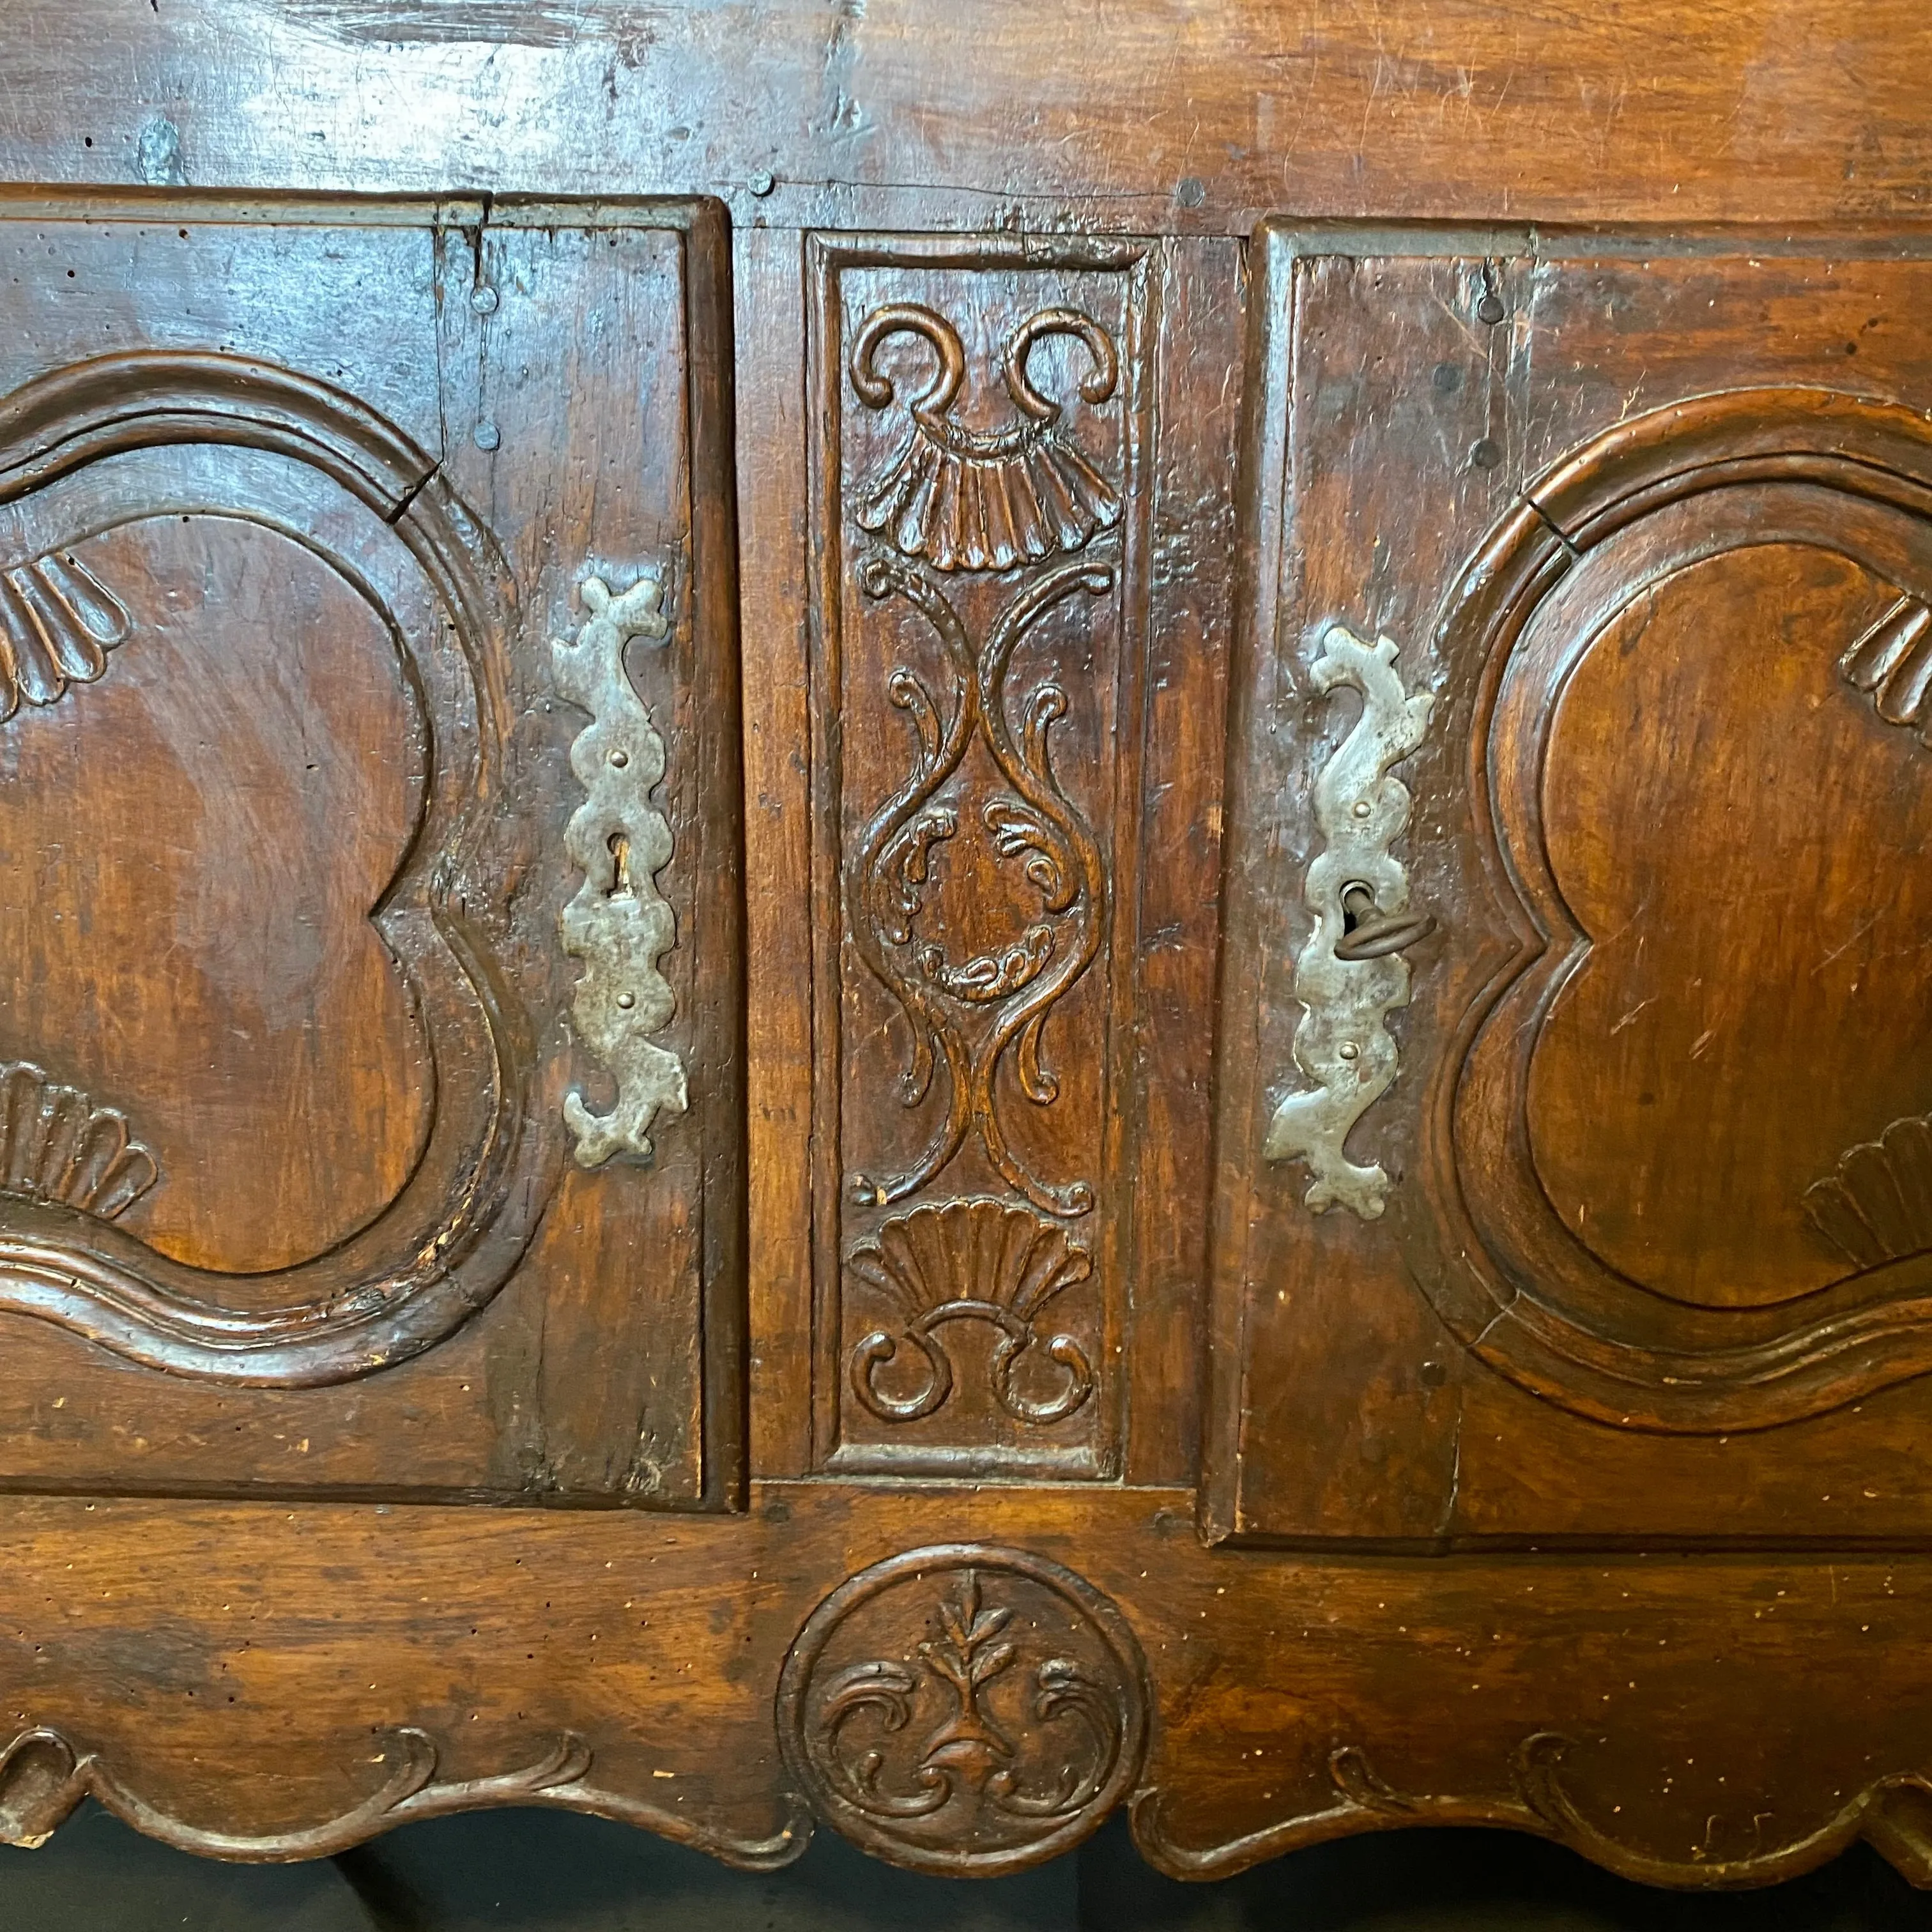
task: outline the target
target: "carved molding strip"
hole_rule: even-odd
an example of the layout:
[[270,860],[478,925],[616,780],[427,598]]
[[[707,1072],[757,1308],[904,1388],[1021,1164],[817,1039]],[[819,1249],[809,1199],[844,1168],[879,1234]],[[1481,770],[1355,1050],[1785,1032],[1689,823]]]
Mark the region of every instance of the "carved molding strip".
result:
[[[895,1175],[852,1174],[850,1195],[858,1203],[884,1207],[915,1192],[940,1174],[974,1131],[999,1177],[1040,1210],[1076,1216],[1091,1209],[1094,1190],[1085,1179],[1052,1184],[1030,1172],[1013,1149],[1001,1124],[996,1070],[1010,1047],[1022,1092],[1036,1106],[1053,1103],[1059,1083],[1042,1058],[1042,1034],[1051,1008],[1093,963],[1103,931],[1108,885],[1100,849],[1082,814],[1063,790],[1052,768],[1048,732],[1068,702],[1058,685],[1043,681],[1026,697],[1017,741],[1006,709],[1006,678],[1016,648],[1041,616],[1077,594],[1106,595],[1115,583],[1111,565],[1071,562],[1038,579],[1005,605],[976,650],[950,602],[923,574],[886,556],[872,556],[860,567],[861,584],[874,598],[901,596],[921,613],[946,648],[953,678],[950,702],[942,704],[911,670],[901,665],[890,679],[890,700],[910,718],[916,740],[914,772],[872,820],[847,874],[849,919],[860,955],[904,1012],[912,1040],[901,1096],[909,1107],[922,1102],[942,1062],[950,1084],[947,1119],[912,1167]],[[1040,915],[1016,944],[956,962],[916,931],[929,887],[933,848],[958,835],[958,814],[935,800],[977,740],[1010,791],[988,800],[979,816],[1001,857],[1018,860],[1040,901]]]
[[747,1869],[770,1870],[790,1862],[810,1840],[808,1821],[799,1812],[768,1839],[742,1839],[712,1831],[689,1817],[586,1782],[592,1753],[580,1738],[566,1732],[535,1763],[502,1773],[468,1780],[438,1780],[439,1748],[426,1733],[410,1727],[389,1733],[385,1756],[394,1756],[394,1767],[376,1792],[352,1809],[313,1827],[272,1834],[243,1835],[203,1830],[164,1813],[128,1789],[93,1754],[79,1750],[56,1730],[38,1728],[20,1732],[0,1753],[0,1843],[29,1849],[44,1844],[84,1798],[92,1797],[126,1824],[163,1843],[197,1855],[244,1862],[285,1862],[332,1856],[405,1822],[485,1808],[532,1805],[578,1810],[639,1826]]
[[688,1105],[685,1070],[675,1054],[648,1038],[672,1018],[675,1000],[657,962],[675,942],[674,915],[653,882],[672,854],[670,826],[649,796],[665,772],[665,746],[623,667],[624,646],[632,637],[662,644],[670,632],[661,610],[662,580],[647,573],[617,595],[594,575],[584,579],[578,592],[588,616],[574,641],[552,640],[553,673],[559,692],[592,718],[572,746],[571,764],[587,796],[566,828],[565,848],[584,880],[560,917],[565,951],[585,962],[572,1009],[580,1035],[617,1083],[617,1101],[608,1114],[592,1114],[575,1090],[566,1096],[562,1108],[580,1166],[593,1168],[620,1152],[650,1159],[650,1129],[658,1113],[682,1114]]
[[[1041,1340],[1036,1324],[1054,1298],[1091,1276],[1092,1256],[1057,1224],[998,1199],[972,1198],[923,1206],[886,1221],[872,1238],[854,1245],[847,1257],[850,1273],[896,1305],[898,1330],[875,1329],[856,1343],[849,1357],[849,1379],[856,1398],[876,1418],[890,1423],[917,1420],[938,1411],[952,1393],[955,1369],[942,1331],[948,1323],[980,1321],[1000,1331],[988,1366],[992,1393],[1000,1408],[1018,1420],[1047,1425],[1072,1414],[1089,1400],[1095,1383],[1091,1362],[1075,1337],[1060,1333],[1046,1340],[1043,1353],[1062,1371],[1059,1391],[1042,1400],[1028,1396],[1017,1385],[1022,1365]],[[896,1396],[880,1385],[880,1372],[894,1361],[903,1342],[920,1358],[923,1378],[911,1392]]]
[[76,1210],[106,1221],[116,1219],[160,1180],[159,1168],[150,1149],[130,1138],[128,1120],[118,1110],[98,1106],[82,1090],[54,1082],[44,1070],[28,1062],[0,1064],[0,1192]]
[[1084,346],[1094,366],[1078,388],[1087,403],[1100,404],[1114,394],[1118,379],[1118,354],[1108,332],[1084,312],[1061,306],[1038,310],[1010,329],[999,354],[1002,381],[1020,419],[994,430],[972,430],[950,416],[964,376],[965,352],[957,331],[934,310],[917,303],[885,304],[868,316],[854,339],[849,364],[853,386],[868,408],[884,410],[895,400],[895,383],[874,368],[878,347],[895,334],[916,334],[934,349],[938,364],[928,386],[908,405],[910,425],[901,446],[863,486],[854,518],[862,529],[883,536],[906,557],[924,556],[940,572],[998,571],[1084,548],[1097,532],[1115,526],[1121,514],[1121,499],[1061,428],[1062,407],[1033,386],[1027,368],[1034,346],[1052,335],[1072,337]]
[[1875,1142],[1858,1143],[1842,1156],[1834,1173],[1814,1184],[1802,1196],[1804,1209],[1814,1226],[1856,1266],[1868,1268],[1932,1250],[1932,1117],[1911,1117],[1893,1122]]
[[1165,1830],[1166,1795],[1157,1789],[1138,1794],[1132,1808],[1136,1839],[1151,1862],[1174,1876],[1198,1880],[1220,1878],[1311,1844],[1365,1830],[1427,1824],[1474,1825],[1518,1830],[1561,1843],[1619,1876],[1650,1886],[1703,1889],[1754,1888],[1783,1882],[1828,1862],[1862,1837],[1916,1886],[1932,1884],[1932,1779],[1913,1773],[1878,1778],[1814,1831],[1743,1859],[1678,1860],[1658,1857],[1624,1844],[1586,1818],[1562,1782],[1559,1772],[1574,1744],[1561,1733],[1540,1731],[1526,1738],[1510,1756],[1508,1796],[1465,1797],[1402,1793],[1382,1781],[1361,1748],[1346,1745],[1330,1754],[1330,1773],[1341,1803],[1208,1848],[1178,1845]]
[[108,652],[124,641],[132,626],[130,614],[118,598],[72,554],[62,550],[0,572],[0,723],[12,717],[22,703],[40,708],[56,704],[72,684],[93,682],[104,674]]
[[1917,730],[1923,742],[1932,747],[1932,609],[1918,598],[1902,594],[1888,610],[1857,639],[1840,659],[1840,671],[1854,688],[1871,695],[1878,715],[1887,724]]
[[1339,1203],[1366,1220],[1383,1213],[1389,1177],[1378,1162],[1362,1166],[1348,1160],[1342,1146],[1349,1130],[1396,1078],[1398,1049],[1382,1022],[1408,1000],[1411,970],[1398,949],[1348,957],[1351,888],[1364,887],[1377,914],[1396,919],[1408,907],[1407,874],[1388,848],[1408,822],[1411,794],[1390,771],[1422,744],[1433,700],[1428,694],[1406,694],[1394,664],[1398,646],[1385,636],[1371,646],[1340,622],[1329,625],[1311,673],[1316,689],[1328,694],[1345,685],[1360,692],[1364,706],[1357,722],[1324,766],[1315,784],[1314,814],[1326,844],[1310,865],[1303,894],[1316,927],[1296,961],[1294,990],[1306,1009],[1294,1035],[1294,1061],[1313,1087],[1288,1094],[1277,1106],[1263,1144],[1266,1160],[1304,1160],[1312,1177],[1304,1200],[1316,1212]]
[[1144,1748],[1148,1702],[1144,1664],[1133,1635],[1114,1606],[1072,1572],[1025,1551],[954,1544],[914,1551],[860,1571],[822,1603],[802,1628],[783,1667],[778,1701],[778,1733],[788,1767],[828,1820],[866,1849],[913,1869],[956,1875],[988,1875],[1035,1864],[1081,1841],[1132,1786]]

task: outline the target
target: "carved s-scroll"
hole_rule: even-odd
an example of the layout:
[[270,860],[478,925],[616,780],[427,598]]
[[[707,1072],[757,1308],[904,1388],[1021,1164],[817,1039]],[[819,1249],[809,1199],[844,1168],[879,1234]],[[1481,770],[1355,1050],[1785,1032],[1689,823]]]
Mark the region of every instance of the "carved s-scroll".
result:
[[653,882],[672,854],[670,826],[649,797],[665,771],[665,746],[623,668],[624,645],[633,637],[659,644],[668,635],[659,578],[645,574],[620,595],[595,576],[585,578],[579,593],[588,616],[574,641],[552,640],[554,676],[560,694],[589,712],[592,721],[572,744],[571,764],[587,794],[565,831],[566,851],[585,878],[560,918],[564,950],[586,964],[572,1002],[575,1025],[594,1054],[617,1081],[617,1100],[609,1113],[593,1114],[576,1090],[566,1096],[562,1109],[580,1166],[593,1168],[620,1151],[651,1157],[650,1127],[658,1113],[681,1114],[688,1105],[685,1070],[675,1054],[648,1038],[671,1018],[675,1000],[657,962],[675,941],[674,914]]
[[1314,814],[1326,844],[1308,868],[1304,898],[1316,923],[1295,964],[1294,992],[1306,1008],[1294,1036],[1294,1061],[1313,1087],[1288,1094],[1278,1104],[1263,1146],[1266,1160],[1304,1159],[1313,1176],[1304,1200],[1316,1212],[1339,1202],[1366,1220],[1380,1216],[1389,1178],[1379,1163],[1364,1166],[1349,1160],[1342,1148],[1347,1133],[1396,1078],[1398,1050],[1383,1023],[1388,1012],[1408,1004],[1411,973],[1400,949],[1427,930],[1430,922],[1409,915],[1407,874],[1388,848],[1408,823],[1412,796],[1390,770],[1422,743],[1433,700],[1428,694],[1406,694],[1394,664],[1398,646],[1385,636],[1371,646],[1339,622],[1329,626],[1311,674],[1317,688],[1327,694],[1346,684],[1363,694],[1362,714],[1316,779]]
[[[1066,693],[1048,680],[1026,696],[1017,734],[1008,712],[1006,681],[1016,650],[1033,626],[1052,609],[1079,596],[1104,596],[1115,586],[1111,565],[1078,562],[1060,565],[1010,599],[976,646],[952,604],[926,576],[886,556],[868,557],[860,575],[868,596],[900,596],[921,613],[945,648],[953,676],[950,702],[928,691],[909,668],[895,671],[890,699],[911,718],[916,740],[914,770],[874,815],[848,877],[850,916],[860,957],[898,1004],[910,1030],[910,1057],[901,1089],[908,1106],[923,1100],[940,1064],[950,1087],[946,1124],[914,1166],[897,1174],[854,1173],[849,1181],[854,1199],[883,1207],[913,1195],[934,1179],[974,1132],[1000,1178],[1042,1212],[1077,1216],[1091,1210],[1094,1190],[1084,1179],[1054,1184],[1034,1172],[1011,1141],[1002,1120],[998,1067],[1010,1048],[1020,1090],[1036,1106],[1052,1106],[1060,1089],[1042,1049],[1050,1011],[1091,965],[1101,946],[1108,887],[1104,860],[1092,829],[1055,774],[1049,748],[1050,727],[1066,711]],[[1016,861],[1040,900],[1040,915],[1016,944],[956,962],[916,930],[928,894],[931,848],[957,836],[959,816],[938,797],[977,740],[1005,786],[978,814],[1002,860]]]

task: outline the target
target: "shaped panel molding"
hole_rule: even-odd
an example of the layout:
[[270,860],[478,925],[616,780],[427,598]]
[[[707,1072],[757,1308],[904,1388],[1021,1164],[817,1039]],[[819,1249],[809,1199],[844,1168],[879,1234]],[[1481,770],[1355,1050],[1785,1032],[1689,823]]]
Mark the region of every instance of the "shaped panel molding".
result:
[[[460,202],[280,205],[213,196],[0,222],[0,952],[14,967],[0,988],[0,1329],[20,1371],[0,1394],[0,1484],[367,1494],[728,1506],[740,1492],[745,1222],[742,880],[728,241],[709,203],[491,209]],[[582,315],[612,324],[561,350]]]
[[[1502,523],[1448,601],[1437,646],[1445,658],[1484,666],[1472,734],[1471,796],[1495,802],[1482,827],[1518,939],[1514,957],[1467,1010],[1436,1075],[1424,1128],[1430,1192],[1466,1261],[1417,1267],[1444,1318],[1488,1361],[1548,1398],[1620,1425],[1724,1432],[1815,1414],[1932,1366],[1932,1226],[1911,1211],[1916,1120],[1929,1096],[1916,962],[1932,939],[1932,817],[1911,723],[1918,611],[1932,590],[1932,434],[1915,412],[1819,390],[1730,392],[1634,418],[1580,450],[1532,488],[1532,503]],[[1797,855],[1827,838],[1887,854],[1882,890],[1864,870],[1802,868]],[[1405,1230],[1418,1256],[1438,1238],[1420,1215]],[[1733,836],[1739,811],[1755,815],[1750,841]]]
[[[445,655],[418,621],[388,611],[356,538],[309,536],[306,547],[386,617],[416,705],[435,714],[421,824],[375,917],[407,978],[410,1010],[442,1076],[422,1144],[404,1185],[353,1237],[308,1260],[253,1276],[241,1303],[231,1274],[150,1247],[124,1216],[104,1216],[58,1189],[38,1187],[0,1205],[0,1307],[60,1324],[136,1362],[182,1375],[245,1384],[306,1385],[355,1378],[430,1347],[488,1300],[524,1250],[542,1196],[544,1137],[526,1130],[532,1028],[500,964],[506,937],[486,909],[500,833],[482,802],[494,792],[506,733],[501,664],[512,592],[494,548],[464,507],[434,476],[434,459],[340,390],[241,356],[132,352],[51,374],[0,402],[0,508],[20,503],[34,525],[62,524],[60,548],[7,564],[19,634],[42,651],[16,650],[13,676],[31,706],[53,702],[47,664],[82,681],[99,675],[110,642],[130,651],[128,604],[76,552],[86,541],[133,524],[153,528],[172,506],[165,495],[130,512],[92,486],[138,460],[187,448],[290,458],[319,472],[362,509],[370,542],[400,544],[458,650]],[[230,518],[272,532],[280,518],[240,477]],[[21,709],[0,730],[37,734],[43,721]]]

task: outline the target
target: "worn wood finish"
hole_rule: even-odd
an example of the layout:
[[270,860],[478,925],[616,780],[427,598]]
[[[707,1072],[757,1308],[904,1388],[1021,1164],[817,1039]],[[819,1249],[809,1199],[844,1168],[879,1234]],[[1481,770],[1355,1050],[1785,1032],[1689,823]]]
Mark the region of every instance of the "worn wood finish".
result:
[[[845,1750],[882,1750],[879,1795],[920,1794],[920,1752],[960,1707],[939,1648],[965,1569],[1018,1656],[982,1690],[982,1714],[1014,1742],[1018,1790],[1136,1749],[1146,1726],[1132,1814],[1143,1851],[1171,1872],[1215,1876],[1328,1834],[1426,1822],[1479,1822],[1541,1832],[1640,1880],[1710,1888],[1762,1883],[1809,1867],[1863,1834],[1914,1877],[1932,1877],[1922,1754],[1926,1566],[1911,1558],[1785,1557],[1358,1560],[1202,1548],[1189,1492],[1082,1486],[967,1494],[810,1483],[760,1486],[746,1516],[670,1520],[614,1512],[521,1519],[513,1536],[481,1536],[473,1515],[445,1508],[14,1501],[5,1505],[19,1594],[6,1637],[10,1721],[13,1745],[0,1799],[11,1836],[47,1832],[83,1790],[171,1841],[238,1858],[306,1856],[441,1808],[498,1802],[561,1804],[628,1819],[749,1866],[782,1863],[802,1847],[814,1802],[847,1807],[814,1760],[838,1747],[820,1696],[773,1698],[780,1682],[812,1690],[814,1663],[878,1666],[861,1688],[882,1692],[904,1672],[906,1726],[886,1730],[875,1710],[847,1717]],[[970,1869],[1003,1858],[974,1752],[945,1759],[958,1825],[940,1861],[922,1848],[934,1815],[860,1819],[867,1843],[905,1862]],[[1120,1724],[1024,1710],[1047,1647],[1106,1693]],[[272,1780],[246,1777],[269,1713],[288,1720]],[[368,1579],[352,1611],[339,1604],[329,1579],[345,1563]],[[1141,1703],[1136,1651],[1153,1688]]]
[[[1285,417],[1286,442],[1255,446],[1253,515],[1289,530],[1276,598],[1258,594],[1245,669],[1225,1004],[1219,1393],[1206,1516],[1216,1533],[1449,1545],[1487,1540],[1862,1540],[1916,1534],[1921,1488],[1896,1460],[1922,1424],[1914,1124],[1924,1104],[1910,1034],[1918,958],[1915,619],[1928,554],[1920,336],[1890,322],[1925,277],[1917,259],[1829,262],[1797,244],[1755,257],[1649,237],[1588,238],[1280,230],[1266,241],[1274,280],[1256,394]],[[1234,1170],[1257,1112],[1305,1080],[1288,977],[1306,918],[1299,889],[1320,845],[1310,788],[1343,728],[1302,669],[1340,614],[1403,641],[1396,664],[1433,703],[1424,741],[1397,767],[1415,806],[1400,839],[1411,898],[1436,923],[1411,945],[1396,1083],[1363,1119],[1355,1144],[1394,1176],[1384,1219],[1310,1210],[1303,1162]],[[1322,408],[1334,357],[1375,371],[1363,414]],[[1362,1460],[1396,1478],[1364,1486]]]
[[133,20],[106,1],[32,0],[15,12],[8,62],[16,85],[0,149],[0,178],[357,191],[377,184],[411,191],[720,194],[748,224],[986,230],[1013,211],[1069,208],[1107,229],[1244,234],[1256,217],[1286,207],[1315,214],[1445,214],[1482,218],[1790,221],[1922,212],[1930,153],[1916,71],[1928,29],[1916,0],[1874,0],[1850,16],[1834,0],[1726,0],[1688,17],[1672,0],[1642,0],[1597,14],[1462,0],[1408,0],[1394,14],[1320,0],[1285,20],[1271,0],[1183,10],[1143,4],[1088,19],[1010,5],[950,15],[919,0],[852,9],[806,0],[647,10],[584,0],[220,1]]
[[620,1816],[753,1867],[783,1863],[821,1820],[884,1858],[963,1876],[1052,1857],[1120,1807],[1164,1870],[1209,1876],[1335,1834],[1450,1821],[1538,1832],[1657,1884],[1766,1884],[1863,1838],[1932,1883],[1927,1486],[1926,747],[1932,715],[1932,144],[1922,7],[1635,0],[1595,18],[1460,1],[1063,10],[782,1],[644,10],[596,0],[214,0],[145,8],[24,0],[0,53],[0,1838],[35,1842],[89,1792],[146,1831],[215,1856],[308,1857],[439,1811],[536,1802]]
[[[272,224],[205,202],[129,220],[48,220],[10,226],[9,344],[4,601],[8,992],[4,1299],[20,1328],[4,1457],[10,1484],[722,1498],[740,1479],[737,1312],[742,1294],[741,1016],[728,354],[718,324],[725,272],[716,219],[686,206],[574,229],[544,218],[487,232],[481,208],[394,206],[352,226]],[[567,1031],[578,965],[559,944],[558,910],[577,885],[562,831],[585,796],[565,754],[584,720],[548,674],[542,640],[580,628],[573,589],[593,563],[620,581],[656,571],[671,620],[660,651],[633,647],[634,675],[674,748],[665,770],[674,1018],[658,1036],[690,1074],[686,1118],[642,1168],[568,1163],[563,1095],[604,1110],[614,1072]],[[81,1114],[106,1109],[140,1154],[147,1184],[131,1199],[86,1192]],[[559,425],[543,369],[564,330],[599,319],[566,389],[586,419]],[[644,1331],[620,1357],[602,1347],[614,1321]]]

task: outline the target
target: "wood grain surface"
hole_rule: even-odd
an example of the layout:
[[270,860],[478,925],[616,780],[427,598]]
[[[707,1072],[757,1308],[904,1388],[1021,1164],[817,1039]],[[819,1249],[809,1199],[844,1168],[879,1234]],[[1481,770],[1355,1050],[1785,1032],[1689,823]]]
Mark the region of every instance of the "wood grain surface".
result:
[[0,1838],[37,1843],[88,1794],[146,1832],[217,1857],[307,1858],[440,1811],[536,1803],[620,1817],[754,1868],[795,1856],[817,1820],[920,1870],[1009,1872],[1073,1846],[1118,1809],[1162,1870],[1209,1877],[1328,1837],[1437,1822],[1533,1832],[1640,1881],[1696,1888],[1771,1883],[1863,1839],[1932,1884],[1927,1370],[1932,1367],[1932,1101],[1922,1005],[1932,645],[1930,24],[1918,0],[1185,6],[584,0],[16,0],[0,38]]

